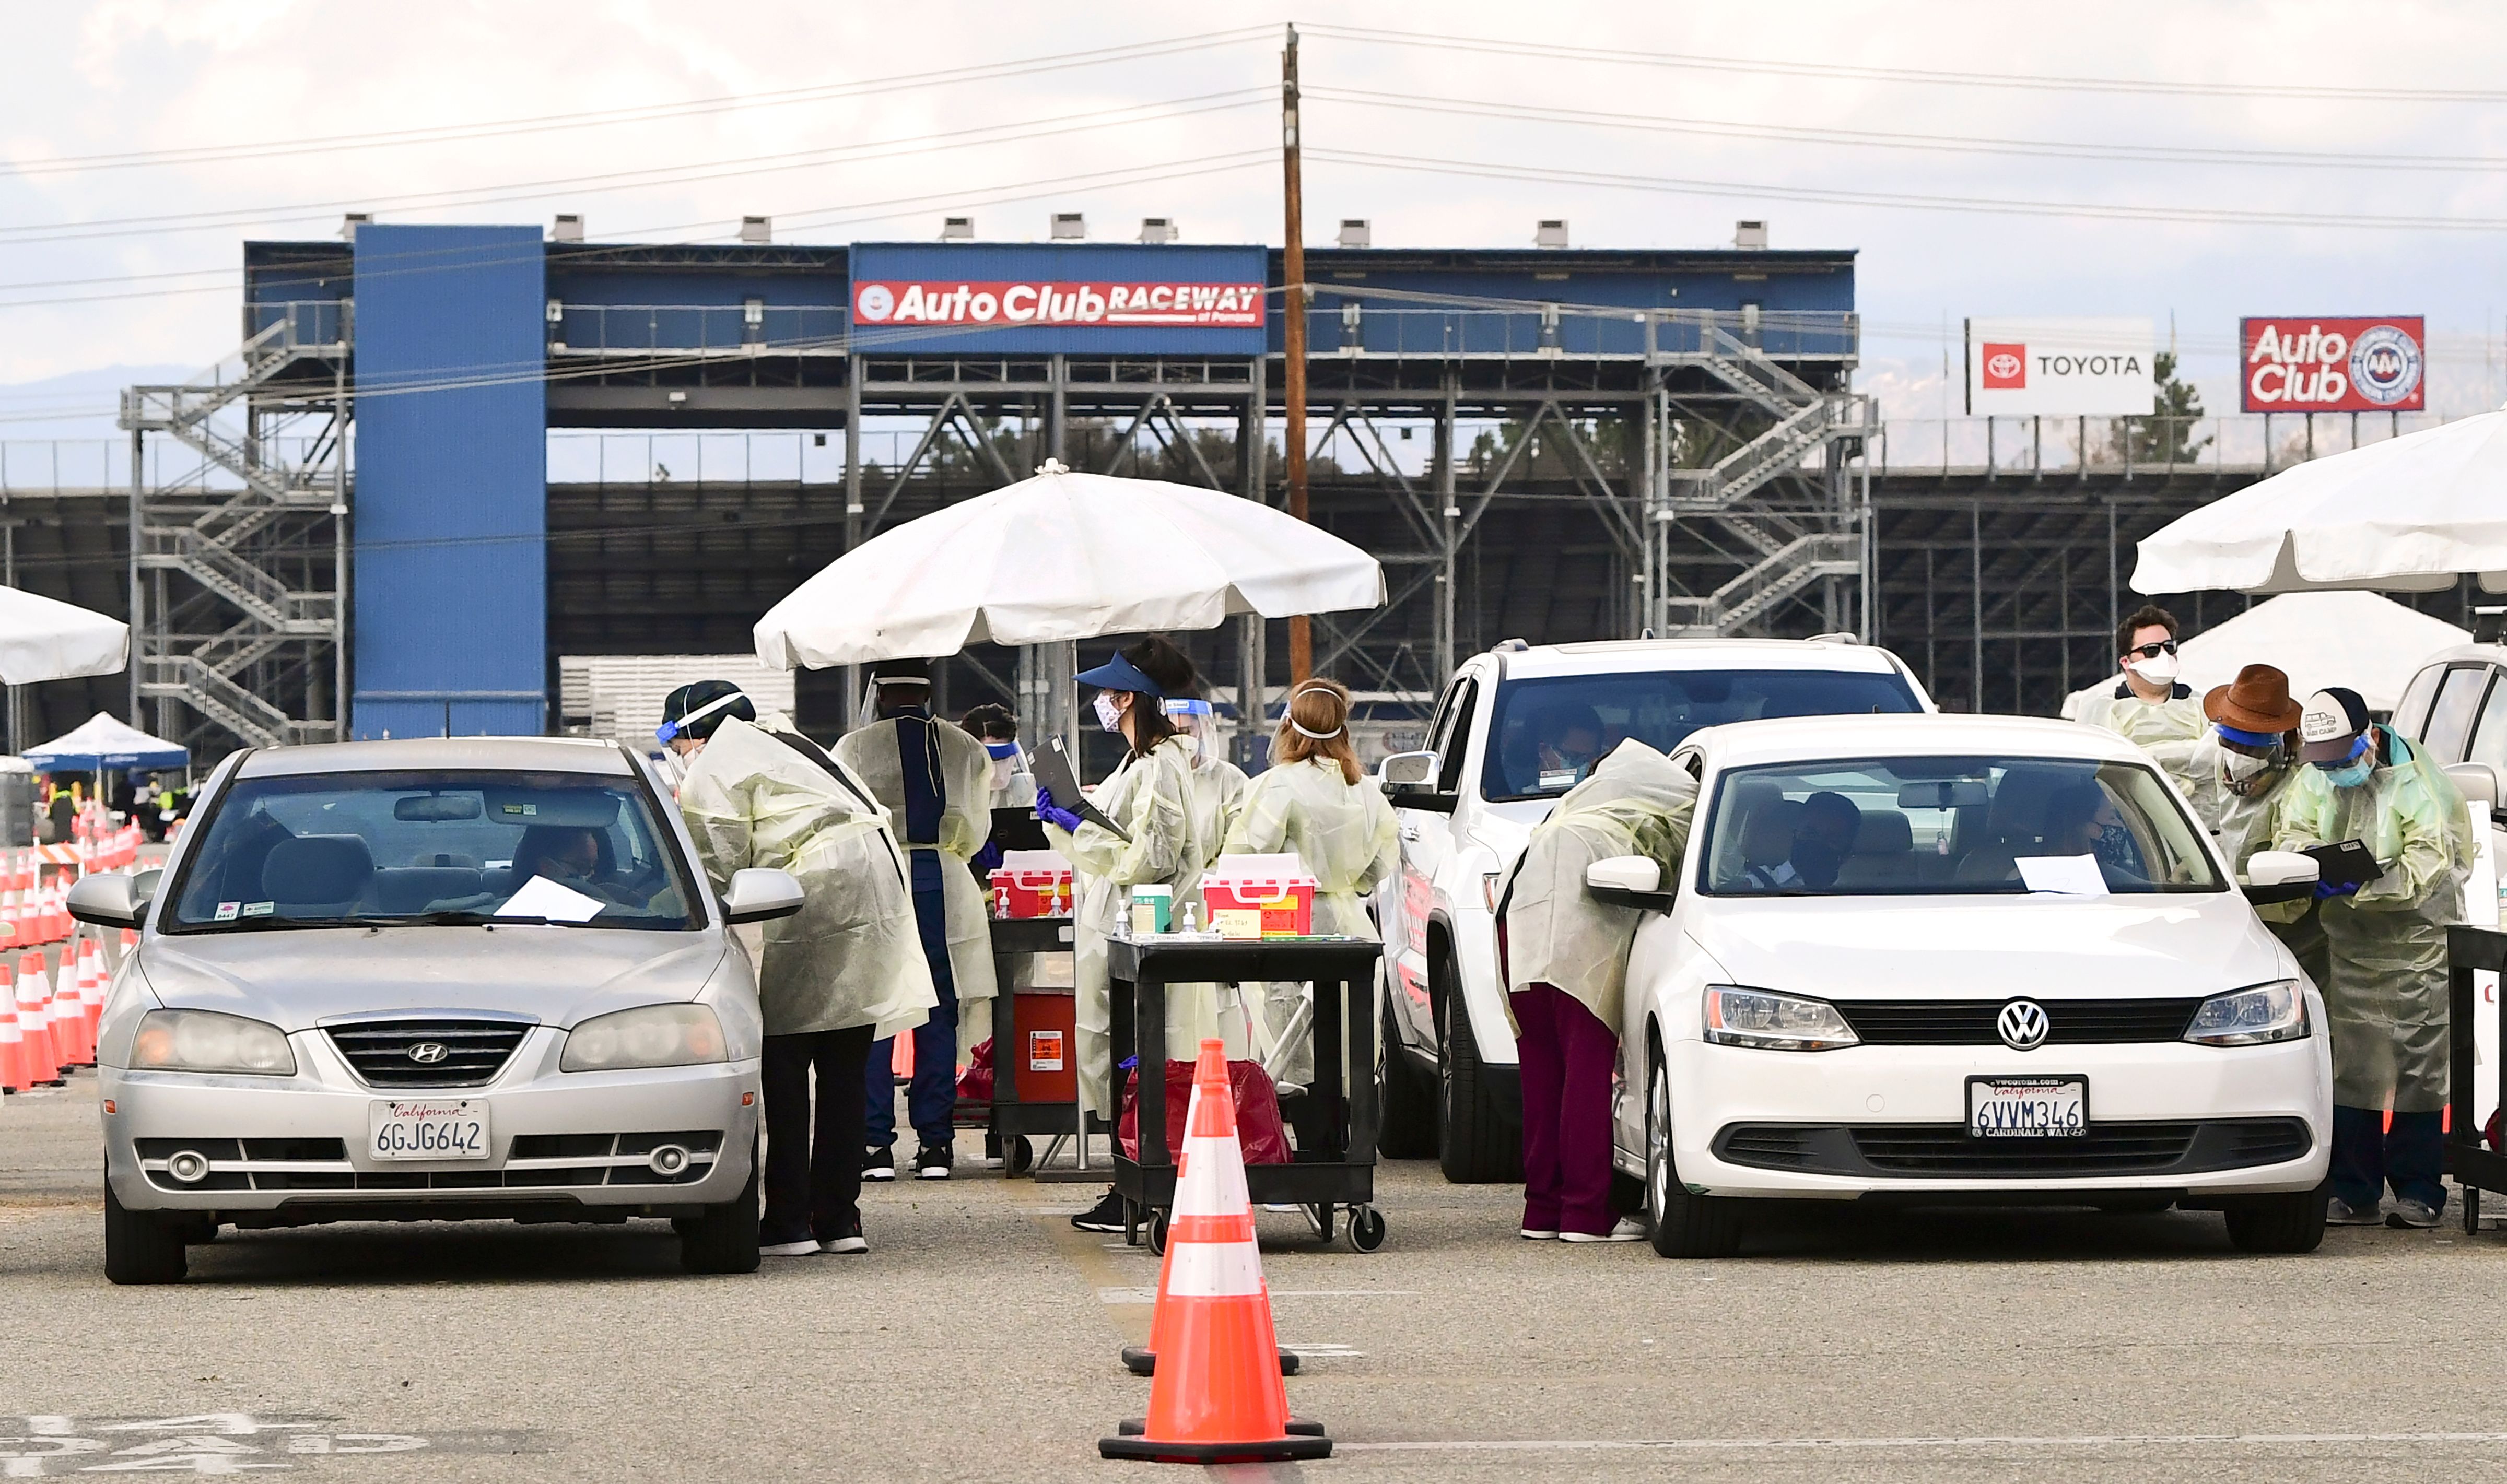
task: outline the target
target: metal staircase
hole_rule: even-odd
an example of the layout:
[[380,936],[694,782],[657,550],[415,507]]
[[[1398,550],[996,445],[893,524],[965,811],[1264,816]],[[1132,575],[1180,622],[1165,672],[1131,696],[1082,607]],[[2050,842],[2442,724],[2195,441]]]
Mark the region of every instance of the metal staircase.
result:
[[[1675,467],[1672,437],[1654,440],[1658,462],[1647,524],[1648,626],[1658,634],[1696,636],[1730,635],[1766,625],[1787,602],[1829,579],[1863,578],[1865,539],[1857,504],[1849,498],[1845,462],[1877,428],[1871,400],[1859,394],[1820,390],[1721,325],[1708,325],[1697,352],[1665,358],[1704,370],[1742,405],[1767,420],[1765,427],[1705,467]],[[1674,530],[1685,527],[1690,538],[1724,556],[1740,570],[1705,592],[1681,592],[1672,575]],[[1825,627],[1839,627],[1833,612]]]
[[[161,734],[215,755],[239,743],[263,746],[338,739],[345,624],[340,589],[344,573],[348,413],[346,379],[350,349],[344,304],[266,306],[275,315],[230,358],[184,384],[131,386],[123,392],[120,425],[132,435],[135,689],[139,699],[156,702],[155,725]],[[197,459],[147,459],[149,434],[167,437]],[[310,422],[293,462],[277,454],[284,435]]]

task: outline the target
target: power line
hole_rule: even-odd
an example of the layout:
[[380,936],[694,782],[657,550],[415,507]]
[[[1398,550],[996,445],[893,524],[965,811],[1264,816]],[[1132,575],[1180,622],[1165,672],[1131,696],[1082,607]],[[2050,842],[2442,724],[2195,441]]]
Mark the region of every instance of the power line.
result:
[[1257,25],[1059,54],[1025,61],[981,64],[888,78],[619,108],[290,140],[100,154],[0,164],[0,177],[229,162],[382,147],[461,141],[676,118],[708,113],[847,99],[919,88],[1012,78],[1086,66],[1160,57],[1233,45],[1271,34],[1273,26]]
[[1330,88],[1309,88],[1303,97],[1411,111],[1535,121],[1710,136],[1954,153],[2141,163],[2435,171],[2507,171],[2507,157],[2251,149],[2234,146],[2183,146],[2071,142],[1867,130],[1822,127],[1762,125]]
[[1937,195],[1636,175],[1487,163],[1453,161],[1313,148],[1309,156],[1336,163],[1457,176],[1731,199],[1766,199],[1982,214],[2195,224],[2494,233],[2507,228],[2507,218],[2456,216],[2364,215],[2293,210],[2148,206],[2126,203],[2073,202]]
[[1487,54],[1518,59],[1528,55],[1581,61],[1719,72],[2016,90],[2051,90],[2204,97],[2280,98],[2374,102],[2507,103],[2507,90],[2458,88],[2339,87],[2305,84],[2254,84],[1898,68],[1570,46],[1529,41],[1418,34],[1375,28],[1321,23],[1302,26],[1303,33],[1351,42]]

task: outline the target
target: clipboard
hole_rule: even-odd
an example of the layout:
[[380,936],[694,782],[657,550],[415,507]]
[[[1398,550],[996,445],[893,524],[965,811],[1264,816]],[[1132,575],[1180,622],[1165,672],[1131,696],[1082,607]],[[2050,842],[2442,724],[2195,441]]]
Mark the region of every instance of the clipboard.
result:
[[2319,862],[2320,881],[2329,886],[2365,885],[2375,882],[2384,874],[2384,869],[2361,840],[2353,840],[2309,848],[2299,852]]
[[1056,807],[1070,810],[1085,821],[1095,823],[1129,844],[1131,838],[1125,830],[1092,805],[1082,791],[1071,760],[1061,739],[1049,738],[1031,752],[1031,772],[1039,787],[1051,794]]

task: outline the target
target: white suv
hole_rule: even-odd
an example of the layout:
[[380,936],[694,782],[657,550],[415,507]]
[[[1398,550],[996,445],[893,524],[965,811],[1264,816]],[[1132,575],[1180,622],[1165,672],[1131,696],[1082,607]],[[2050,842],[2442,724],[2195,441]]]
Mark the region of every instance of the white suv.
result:
[[1896,656],[1841,636],[1806,640],[1691,639],[1612,641],[1532,647],[1515,639],[1467,661],[1449,682],[1431,722],[1429,749],[1387,758],[1382,775],[1400,823],[1402,869],[1377,902],[1386,949],[1380,1150],[1390,1158],[1438,1154],[1447,1178],[1461,1183],[1519,1178],[1520,1101],[1516,1051],[1497,968],[1495,906],[1504,878],[1538,823],[1600,755],[1631,736],[1668,753],[1698,728],[1766,717],[1935,710],[1921,684]]

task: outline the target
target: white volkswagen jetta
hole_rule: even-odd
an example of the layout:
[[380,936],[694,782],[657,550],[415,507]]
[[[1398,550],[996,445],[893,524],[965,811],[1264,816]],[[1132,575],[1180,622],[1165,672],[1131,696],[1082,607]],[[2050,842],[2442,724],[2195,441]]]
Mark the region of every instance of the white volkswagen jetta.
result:
[[1735,1249],[1745,1200],[1794,1198],[2222,1210],[2241,1249],[2309,1251],[2322,1240],[2331,1072],[2321,998],[2249,904],[2306,896],[2315,870],[2307,857],[2260,856],[2244,888],[2144,753],[2119,738],[2071,723],[1928,715],[1767,720],[1703,731],[1675,756],[1701,778],[1700,806],[1676,894],[1647,890],[1651,866],[1634,858],[1593,867],[1596,894],[1660,910],[1641,925],[1630,961],[1615,1135],[1619,1168],[1644,1178],[1656,1249],[1667,1256],[1723,1256]]

